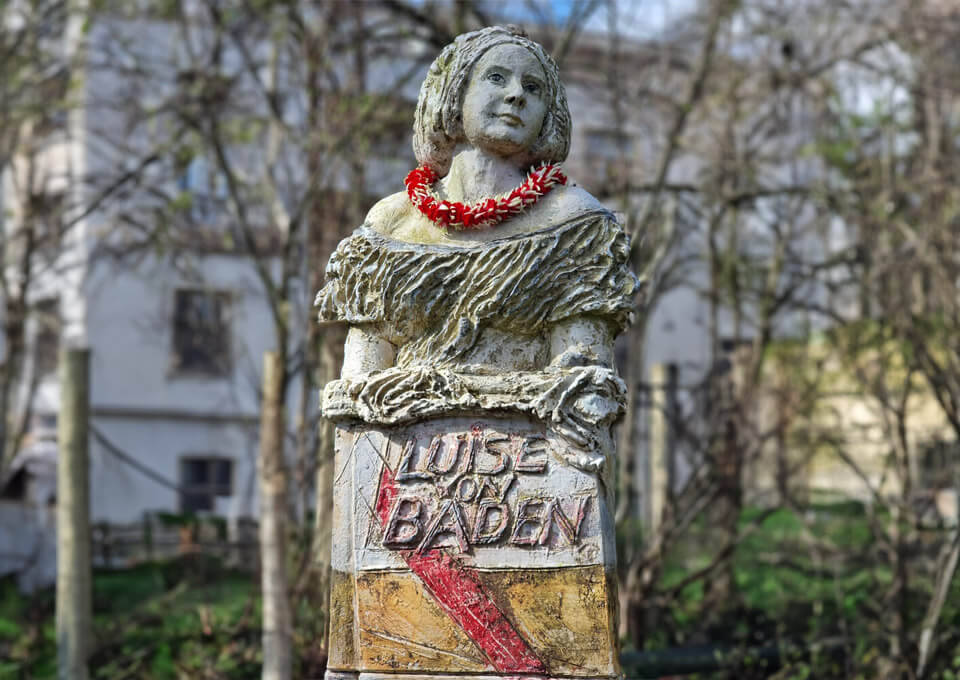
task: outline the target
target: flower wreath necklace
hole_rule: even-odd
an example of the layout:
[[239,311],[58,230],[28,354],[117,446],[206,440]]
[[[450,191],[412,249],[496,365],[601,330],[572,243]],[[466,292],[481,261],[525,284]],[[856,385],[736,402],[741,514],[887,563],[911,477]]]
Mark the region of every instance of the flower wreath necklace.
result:
[[422,213],[441,228],[456,231],[494,226],[509,217],[519,214],[534,204],[557,184],[566,184],[567,178],[556,164],[543,163],[538,167],[531,168],[524,182],[511,191],[496,197],[484,199],[468,205],[441,199],[432,192],[430,187],[440,178],[429,166],[423,165],[411,171],[404,179],[410,201]]

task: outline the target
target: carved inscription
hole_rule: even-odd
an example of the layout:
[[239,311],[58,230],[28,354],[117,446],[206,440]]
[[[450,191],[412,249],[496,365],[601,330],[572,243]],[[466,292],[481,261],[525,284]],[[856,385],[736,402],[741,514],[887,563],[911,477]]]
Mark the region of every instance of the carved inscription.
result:
[[508,501],[508,493],[521,476],[544,475],[548,468],[547,440],[541,435],[509,436],[499,433],[487,433],[479,423],[469,433],[434,435],[423,448],[414,436],[405,442],[394,478],[402,490],[393,503],[381,538],[386,547],[422,552],[440,547],[467,553],[471,547],[504,544],[529,547],[578,544],[591,496],[579,495],[564,498],[543,494],[533,496],[517,494],[515,499]]

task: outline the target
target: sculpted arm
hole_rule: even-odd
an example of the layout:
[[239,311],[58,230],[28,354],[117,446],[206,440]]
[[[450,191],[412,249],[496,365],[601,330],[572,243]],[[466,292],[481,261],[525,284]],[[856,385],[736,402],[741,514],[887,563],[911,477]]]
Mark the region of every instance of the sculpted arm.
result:
[[554,325],[550,333],[550,368],[569,368],[577,366],[600,366],[609,368],[613,366],[613,336],[607,323],[599,319],[587,317],[570,318]]
[[385,369],[394,365],[396,354],[396,349],[394,345],[384,338],[373,324],[362,324],[349,327],[344,350],[344,359],[341,378],[348,379],[356,379],[366,375],[373,371]]
[[600,318],[582,316],[564,320],[554,325],[550,332],[550,354],[552,358],[546,369],[546,374],[559,377],[540,397],[537,412],[550,422],[555,432],[567,442],[564,457],[573,465],[584,470],[600,471],[604,466],[604,461],[613,451],[608,428],[621,411],[626,388],[615,372],[613,351],[613,333],[609,324]]

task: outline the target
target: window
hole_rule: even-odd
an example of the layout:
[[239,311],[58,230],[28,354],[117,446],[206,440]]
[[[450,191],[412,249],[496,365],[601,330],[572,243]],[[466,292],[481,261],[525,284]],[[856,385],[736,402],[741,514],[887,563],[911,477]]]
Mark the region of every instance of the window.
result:
[[68,98],[71,76],[70,68],[66,65],[55,61],[47,65],[49,75],[38,84],[38,91],[44,100],[44,105],[38,113],[32,133],[39,139],[59,134],[66,134],[68,122]]
[[28,208],[28,220],[33,232],[34,243],[36,248],[52,256],[59,252],[64,226],[64,217],[67,205],[67,197],[66,190],[62,188],[54,188],[29,195]]
[[229,293],[200,290],[179,290],[175,292],[173,327],[173,367],[174,371],[201,373],[212,375],[226,375],[230,365],[229,348],[230,325],[229,320],[230,298]]
[[180,460],[180,508],[182,512],[214,511],[216,497],[228,497],[232,495],[233,463],[231,459],[219,457],[187,457]]
[[56,373],[61,331],[61,321],[59,311],[59,302],[57,298],[39,301],[34,308],[35,329],[34,344],[35,373],[39,378]]
[[178,178],[177,186],[181,192],[189,197],[189,214],[192,221],[208,224],[216,221],[221,218],[224,212],[227,193],[227,187],[224,175],[218,171],[204,158],[200,156],[195,156],[189,161]]
[[920,444],[920,463],[919,478],[920,486],[929,489],[936,489],[951,488],[955,482],[955,462],[960,456],[960,443],[948,440],[934,439]]

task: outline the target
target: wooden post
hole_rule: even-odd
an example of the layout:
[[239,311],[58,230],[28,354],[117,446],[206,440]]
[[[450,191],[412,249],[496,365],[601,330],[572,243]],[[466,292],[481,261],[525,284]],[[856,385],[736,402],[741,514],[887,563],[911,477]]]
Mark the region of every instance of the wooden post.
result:
[[57,510],[57,562],[56,625],[59,680],[86,680],[88,676],[87,662],[90,651],[90,635],[92,620],[88,427],[89,409],[89,349],[63,349],[60,356],[60,411],[58,419]]
[[679,379],[680,373],[679,366],[675,363],[668,363],[667,368],[667,377],[665,401],[666,413],[666,449],[665,453],[666,471],[666,500],[670,513],[674,512],[675,498],[675,490],[678,485],[677,455],[678,441],[678,427],[680,416],[679,391]]
[[665,365],[658,363],[650,367],[650,410],[648,472],[648,535],[652,536],[659,529],[666,501],[666,494],[668,482],[667,462],[668,433],[666,375]]
[[260,540],[262,583],[262,614],[263,680],[290,680],[292,665],[292,622],[286,566],[286,521],[288,509],[287,471],[284,456],[284,415],[281,407],[284,369],[281,356],[276,352],[266,352],[264,359],[263,392],[260,432],[260,452],[258,464],[260,487]]

